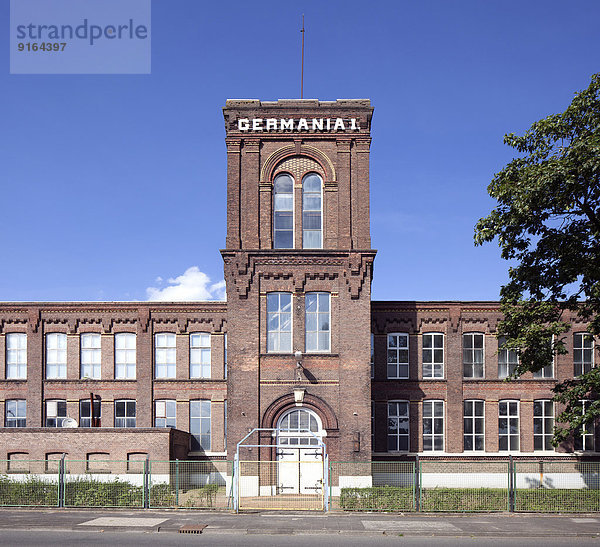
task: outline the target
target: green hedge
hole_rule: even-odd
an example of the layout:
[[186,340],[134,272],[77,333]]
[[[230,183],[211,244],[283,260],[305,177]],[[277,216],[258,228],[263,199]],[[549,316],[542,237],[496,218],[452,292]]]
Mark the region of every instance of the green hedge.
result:
[[476,488],[425,488],[422,490],[421,505],[421,511],[479,512],[492,511],[508,511],[508,489]]
[[30,477],[22,481],[14,480],[6,476],[0,476],[0,506],[58,506],[58,483],[47,482],[38,478]]
[[135,486],[128,482],[118,480],[106,482],[90,479],[78,479],[73,481],[67,481],[65,484],[65,506],[98,507],[143,507],[143,486]]
[[515,511],[546,512],[596,512],[600,511],[600,490],[596,489],[554,489],[539,488],[535,489],[517,489],[515,499]]
[[413,488],[404,487],[381,486],[383,487],[357,488],[342,488],[340,494],[339,502],[341,510],[349,510],[394,511],[408,511],[415,510]]

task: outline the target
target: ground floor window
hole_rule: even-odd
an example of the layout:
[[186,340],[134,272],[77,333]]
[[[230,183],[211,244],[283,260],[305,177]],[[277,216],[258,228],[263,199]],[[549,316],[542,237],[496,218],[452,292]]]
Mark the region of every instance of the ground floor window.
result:
[[499,450],[504,451],[510,450],[515,451],[519,451],[519,401],[513,401],[503,400],[499,402]]
[[554,450],[552,443],[554,424],[554,413],[553,402],[549,400],[539,400],[534,402],[534,417],[533,421],[534,435],[534,450],[544,450],[549,451]]
[[432,401],[423,401],[423,451],[444,451],[444,405],[443,401],[436,400]]
[[206,451],[211,451],[211,400],[192,400],[190,403],[190,427],[192,450],[197,451],[201,450]]
[[463,445],[464,451],[484,451],[484,401],[478,400],[466,400],[464,403],[464,418]]
[[388,404],[388,425],[387,429],[388,433],[388,451],[409,451],[409,403],[406,401],[390,401]]
[[115,427],[120,428],[132,428],[136,427],[136,400],[115,400]]

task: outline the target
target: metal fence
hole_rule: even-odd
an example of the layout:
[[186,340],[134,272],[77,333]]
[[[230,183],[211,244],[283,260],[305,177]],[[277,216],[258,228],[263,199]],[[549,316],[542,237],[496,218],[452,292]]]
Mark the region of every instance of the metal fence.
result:
[[[325,497],[330,509],[346,511],[382,511],[403,512],[418,511],[475,512],[498,511],[543,512],[600,512],[600,462],[495,459],[486,461],[432,460],[393,462],[331,462],[323,467],[322,485],[328,485],[319,492],[310,490],[312,483],[302,486],[294,494],[281,487],[281,476],[291,474],[290,462],[240,462],[240,477],[233,478],[233,463],[225,461],[162,461],[140,460],[118,461],[96,460],[27,460],[14,458],[0,462],[0,506],[99,507],[232,509],[232,482],[239,479],[240,509],[302,509],[323,510]],[[314,479],[314,468],[305,470]],[[305,472],[299,462],[299,474]]]

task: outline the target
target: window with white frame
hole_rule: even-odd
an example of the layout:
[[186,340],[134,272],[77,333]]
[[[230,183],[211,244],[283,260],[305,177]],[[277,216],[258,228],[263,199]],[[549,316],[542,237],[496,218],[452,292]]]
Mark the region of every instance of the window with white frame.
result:
[[176,427],[176,400],[155,400],[155,427]]
[[552,443],[554,424],[554,405],[553,401],[547,400],[536,400],[534,403],[533,433],[534,443],[534,450],[538,451],[541,450],[547,451],[554,450]]
[[86,428],[92,427],[95,419],[100,424],[101,416],[101,401],[96,399],[93,402],[93,415],[92,412],[92,406],[90,398],[79,401],[79,427]]
[[375,435],[375,406],[374,401],[371,401],[371,451],[375,451],[374,437]]
[[224,379],[227,379],[228,369],[227,371],[228,357],[227,359],[228,351],[228,336],[226,332],[224,335]]
[[[581,427],[580,433],[574,436],[574,449],[578,451],[594,451],[595,447],[594,438],[594,422],[588,422]],[[591,401],[583,400],[581,404],[582,415],[589,409]]]
[[211,400],[192,400],[189,402],[190,416],[190,423],[191,445],[193,451],[197,451],[201,450],[206,451],[211,451]]
[[67,336],[63,333],[48,333],[46,336],[46,379],[62,379],[67,377]]
[[322,248],[322,181],[320,176],[314,173],[310,173],[305,176],[302,181],[303,197],[302,223],[303,227],[303,249],[318,249]]
[[513,374],[518,364],[518,354],[516,350],[505,348],[506,340],[505,336],[498,339],[499,350],[498,355],[498,378],[507,378]]
[[444,335],[441,333],[426,333],[422,335],[422,366],[423,378],[444,378]]
[[370,356],[370,376],[372,380],[374,377],[374,335],[375,334],[371,333]]
[[67,416],[67,405],[66,400],[46,400],[45,407],[46,405],[46,414],[45,427],[62,427],[63,421]]
[[273,186],[273,249],[289,249],[294,248],[294,215],[293,211],[294,205],[294,180],[289,174],[280,174],[275,178]]
[[[533,372],[533,378],[539,379],[550,378],[554,377],[553,365],[554,367],[554,357],[552,357],[550,363],[541,369],[537,371]],[[547,343],[553,346],[553,340],[549,339]]]
[[499,420],[498,424],[499,432],[499,450],[504,451],[519,451],[519,445],[520,432],[519,423],[519,401],[511,400],[499,400]]
[[6,333],[6,379],[26,379],[27,375],[27,335],[24,333]]
[[388,444],[388,451],[409,451],[409,401],[389,401],[387,405],[388,421],[387,434]]
[[285,292],[272,292],[267,294],[267,352],[280,353],[290,353],[292,350],[292,297],[291,293]]
[[484,333],[465,333],[463,336],[463,376],[466,378],[484,378]]
[[211,338],[210,333],[202,332],[200,333],[194,333],[190,334],[190,378],[211,378]]
[[26,400],[16,400],[7,399],[5,402],[5,427],[10,427],[14,428],[19,427],[26,427],[26,419],[27,409]]
[[444,451],[444,402],[439,400],[423,401],[423,451]]
[[405,379],[409,378],[409,337],[408,333],[389,333],[387,336],[387,379]]
[[574,370],[574,375],[578,376],[590,371],[594,366],[593,343],[593,337],[587,333],[575,333],[573,336],[573,348]]
[[464,400],[464,414],[463,445],[464,451],[484,451],[484,441],[485,437],[484,424],[484,401],[480,400]]
[[115,335],[115,379],[136,379],[136,335],[133,333],[119,333]]
[[97,379],[101,379],[101,335],[94,333],[86,333],[80,335],[81,354],[80,352],[81,366],[81,378]]
[[173,333],[157,333],[155,336],[155,378],[176,378],[176,335]]
[[136,428],[136,400],[115,400],[115,416],[114,420],[115,428]]
[[330,352],[330,294],[326,292],[310,292],[305,294],[305,343],[307,352]]

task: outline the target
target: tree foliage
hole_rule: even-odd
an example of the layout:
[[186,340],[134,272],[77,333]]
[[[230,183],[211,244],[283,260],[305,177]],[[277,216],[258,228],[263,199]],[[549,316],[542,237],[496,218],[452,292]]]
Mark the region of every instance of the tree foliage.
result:
[[[540,369],[551,361],[554,355],[567,353],[565,341],[573,319],[582,322],[581,329],[596,337],[600,336],[600,73],[593,76],[588,88],[576,94],[570,105],[563,113],[552,115],[534,123],[522,136],[511,134],[505,135],[504,142],[518,152],[518,156],[496,174],[488,188],[489,195],[497,201],[497,205],[488,216],[480,219],[475,228],[475,241],[478,245],[498,239],[502,257],[514,264],[509,270],[509,282],[501,288],[500,297],[504,319],[499,323],[498,336],[506,336],[506,346],[519,352],[519,364],[514,376]],[[565,426],[556,428],[554,442],[558,443],[600,415],[600,374],[597,368],[554,387],[555,400],[566,405],[565,410],[556,418]],[[584,412],[581,400],[589,400]],[[594,354],[599,351],[594,342]]]

